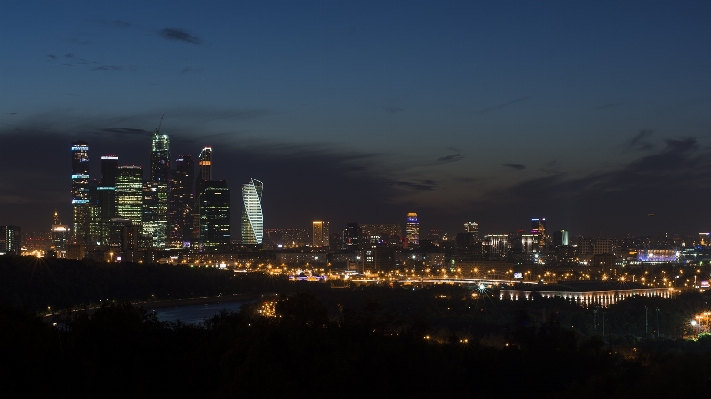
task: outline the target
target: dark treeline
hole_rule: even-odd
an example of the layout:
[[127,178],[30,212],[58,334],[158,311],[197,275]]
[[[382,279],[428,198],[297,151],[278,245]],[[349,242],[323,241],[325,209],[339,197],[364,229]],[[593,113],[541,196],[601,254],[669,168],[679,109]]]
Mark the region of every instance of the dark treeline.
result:
[[274,291],[287,284],[286,278],[276,278],[259,274],[234,274],[230,271],[213,268],[192,268],[188,266],[127,263],[106,263],[59,259],[24,257],[0,257],[0,303],[34,312],[46,312],[49,306],[52,310],[97,306],[106,301],[115,302],[177,299],[235,294],[242,294]]
[[588,398],[671,397],[695,396],[707,389],[711,372],[711,337],[697,340],[655,340],[610,344],[599,336],[585,337],[561,325],[555,313],[550,313],[546,321],[536,324],[522,308],[502,330],[503,347],[489,346],[475,341],[463,342],[453,337],[445,343],[427,339],[429,326],[421,321],[408,325],[387,316],[389,312],[372,301],[358,308],[342,308],[340,319],[331,318],[328,307],[314,294],[303,293],[280,296],[275,306],[277,317],[258,316],[259,303],[244,307],[240,313],[223,313],[199,325],[161,323],[152,314],[128,304],[105,305],[92,315],[74,313],[55,328],[40,321],[36,316],[4,306],[0,307],[0,384],[4,397],[358,397],[446,397],[452,395],[477,398],[500,397]]
[[[335,289],[328,283],[291,282],[284,278],[254,273],[238,274],[216,269],[161,265],[112,264],[29,258],[0,258],[0,391],[4,397],[52,396],[57,397],[356,397],[366,395],[416,397],[449,395],[570,398],[677,397],[701,393],[711,379],[711,338],[707,335],[697,340],[680,339],[691,334],[689,323],[693,316],[708,309],[708,295],[694,291],[670,299],[635,297],[605,308],[584,308],[563,299],[534,297],[532,301],[499,300],[496,291],[446,285],[423,287],[354,286]],[[159,322],[154,315],[123,301],[269,292],[280,294],[242,307],[240,314],[224,313],[197,325]],[[37,311],[97,304],[104,298],[96,312],[66,312],[56,317],[57,326],[51,326],[35,316]],[[276,317],[260,316],[264,303],[275,301]]]

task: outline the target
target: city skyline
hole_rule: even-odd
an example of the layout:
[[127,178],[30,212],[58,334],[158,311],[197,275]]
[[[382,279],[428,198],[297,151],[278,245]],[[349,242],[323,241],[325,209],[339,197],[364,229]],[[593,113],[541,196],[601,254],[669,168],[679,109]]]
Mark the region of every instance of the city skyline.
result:
[[[407,212],[418,213],[423,234],[434,228],[457,233],[466,221],[477,221],[482,234],[527,229],[527,220],[545,214],[551,231],[566,230],[572,235],[624,235],[693,234],[711,229],[711,216],[703,211],[711,186],[707,170],[711,147],[709,97],[711,56],[704,50],[711,36],[711,6],[705,2],[498,2],[494,3],[326,2],[182,3],[166,8],[162,2],[132,3],[126,6],[77,2],[72,4],[9,2],[0,19],[0,32],[9,38],[0,74],[0,147],[0,223],[21,226],[25,232],[48,230],[55,208],[69,226],[72,215],[67,144],[81,140],[91,144],[91,171],[98,171],[100,155],[117,154],[122,164],[142,165],[145,175],[151,173],[148,144],[164,113],[161,131],[170,136],[171,164],[182,153],[198,159],[200,147],[214,148],[214,174],[236,186],[254,175],[268,184],[270,194],[264,197],[265,228],[309,227],[312,220],[330,220],[334,229],[352,221],[362,223],[400,223]],[[233,192],[232,207],[240,204]]]

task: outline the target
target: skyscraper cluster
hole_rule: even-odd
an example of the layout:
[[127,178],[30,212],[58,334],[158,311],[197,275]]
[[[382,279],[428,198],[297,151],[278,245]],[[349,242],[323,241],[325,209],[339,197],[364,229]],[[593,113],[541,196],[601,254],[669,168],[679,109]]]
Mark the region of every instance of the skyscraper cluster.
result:
[[[72,187],[73,229],[70,241],[81,252],[104,249],[128,251],[142,249],[190,248],[205,251],[218,249],[231,244],[230,205],[230,191],[225,180],[212,180],[212,147],[204,147],[199,155],[197,174],[192,155],[181,154],[172,162],[169,136],[161,132],[159,126],[151,136],[150,175],[144,179],[143,167],[136,165],[119,165],[119,157],[113,154],[101,156],[101,179],[90,179],[89,144],[83,141],[72,143]],[[263,182],[252,179],[241,187],[244,202],[242,216],[242,232],[243,242],[249,244],[261,244],[263,235],[263,215],[261,205]]]

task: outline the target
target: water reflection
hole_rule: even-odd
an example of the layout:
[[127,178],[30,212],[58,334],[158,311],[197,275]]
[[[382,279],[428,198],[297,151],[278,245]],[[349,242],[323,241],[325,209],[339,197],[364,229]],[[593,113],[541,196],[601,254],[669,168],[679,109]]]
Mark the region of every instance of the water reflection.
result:
[[249,303],[254,301],[229,301],[231,302],[214,303],[191,305],[184,305],[172,307],[168,307],[153,309],[147,308],[147,310],[155,313],[159,321],[174,322],[180,321],[181,323],[190,324],[199,324],[224,310],[236,312],[240,309],[242,305]]

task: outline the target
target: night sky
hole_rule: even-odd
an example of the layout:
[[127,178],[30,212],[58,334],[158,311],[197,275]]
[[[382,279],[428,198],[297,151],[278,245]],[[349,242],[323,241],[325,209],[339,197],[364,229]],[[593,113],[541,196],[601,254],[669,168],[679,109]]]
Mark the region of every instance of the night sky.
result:
[[310,228],[311,220],[330,220],[333,231],[348,221],[404,224],[406,212],[418,212],[423,233],[434,227],[456,234],[466,220],[479,222],[481,233],[502,233],[530,227],[531,217],[547,217],[549,229],[567,229],[574,235],[694,233],[711,229],[711,1],[464,1],[460,2],[424,1],[201,1],[176,2],[2,1],[0,13],[0,224],[19,224],[25,232],[49,229],[56,208],[65,224],[71,224],[71,141],[84,140],[90,144],[91,178],[99,178],[99,156],[109,153],[118,154],[120,164],[142,164],[147,178],[151,134],[165,113],[161,131],[170,135],[172,156],[198,153],[203,146],[213,146],[213,178],[226,179],[232,191],[233,237],[239,237],[240,184],[254,177],[264,182],[265,227]]

